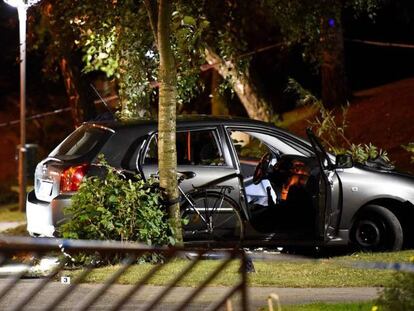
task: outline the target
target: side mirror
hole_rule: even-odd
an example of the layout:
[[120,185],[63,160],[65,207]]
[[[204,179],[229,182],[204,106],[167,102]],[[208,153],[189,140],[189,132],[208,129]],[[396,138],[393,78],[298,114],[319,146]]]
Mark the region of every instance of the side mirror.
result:
[[340,154],[336,156],[336,168],[349,168],[353,167],[353,160],[351,155],[347,154]]

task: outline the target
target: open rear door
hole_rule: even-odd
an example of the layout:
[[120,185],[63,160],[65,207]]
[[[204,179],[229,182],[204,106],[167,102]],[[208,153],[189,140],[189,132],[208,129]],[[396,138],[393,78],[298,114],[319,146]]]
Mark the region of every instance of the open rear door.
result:
[[307,134],[318,160],[320,169],[319,186],[319,213],[317,221],[318,221],[318,232],[321,239],[326,240],[330,240],[337,235],[339,224],[342,207],[341,200],[341,187],[340,180],[335,170],[335,166],[318,139],[314,134],[311,129],[307,129]]

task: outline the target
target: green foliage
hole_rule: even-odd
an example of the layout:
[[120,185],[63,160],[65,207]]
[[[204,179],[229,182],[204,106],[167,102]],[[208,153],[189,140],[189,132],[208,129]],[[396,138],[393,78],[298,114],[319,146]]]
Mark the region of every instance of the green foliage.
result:
[[[204,56],[206,48],[210,49],[220,57],[220,59],[234,66],[239,73],[245,73],[249,68],[251,57],[248,52],[256,48],[258,43],[257,32],[263,32],[263,28],[257,23],[259,15],[263,23],[263,6],[261,2],[253,1],[213,1],[202,0],[198,1],[180,1],[176,10],[187,16],[191,16],[191,21],[196,25],[194,37],[198,39],[190,43],[189,48],[194,49],[198,53],[196,57],[201,58],[201,64],[205,64]],[[220,86],[220,91],[229,90],[233,92],[230,81],[233,77],[227,75]],[[266,41],[263,45],[268,44],[273,38],[268,35]],[[270,24],[274,25],[272,18],[269,18]]]
[[64,238],[106,240],[139,241],[152,245],[159,245],[174,244],[174,240],[171,235],[171,230],[162,201],[161,193],[156,182],[152,180],[145,181],[137,176],[137,181],[126,180],[104,161],[101,156],[100,164],[106,171],[105,179],[93,176],[85,179],[82,183],[79,190],[72,198],[71,205],[63,211],[69,220],[58,229]]
[[411,153],[411,162],[414,163],[414,143],[409,143],[409,144],[405,146],[401,146],[410,153]]
[[351,8],[353,9],[355,13],[355,17],[357,17],[362,14],[367,14],[368,18],[374,19],[376,16],[376,12],[381,4],[381,0],[350,0],[346,2],[345,3],[345,8]]
[[347,153],[351,154],[353,158],[356,162],[363,163],[369,160],[373,160],[379,157],[386,161],[386,162],[390,162],[387,151],[380,149],[371,143],[367,144],[361,145],[363,144],[351,144],[350,149],[346,151],[348,152]]
[[[294,44],[302,44],[304,48],[304,58],[318,61],[321,36],[322,22],[331,19],[340,24],[342,9],[351,8],[358,14],[365,13],[373,17],[380,0],[312,1],[271,0],[259,1],[182,1],[174,1],[172,23],[172,46],[177,66],[178,100],[179,110],[205,87],[200,75],[200,66],[205,63],[204,56],[205,47],[209,47],[225,61],[229,61],[240,72],[247,72],[251,59],[251,53],[246,53],[275,42],[280,42],[287,46]],[[59,59],[60,54],[76,51],[81,52],[84,63],[84,72],[99,71],[116,80],[118,88],[121,107],[119,115],[121,119],[131,119],[155,115],[151,103],[155,102],[159,60],[156,41],[149,25],[148,14],[143,1],[124,0],[120,1],[64,0],[43,0],[40,5],[43,16],[48,15],[49,25],[43,21],[38,25],[39,35],[43,41],[48,41],[49,72],[56,72],[56,64],[52,65],[52,60]],[[54,36],[47,36],[47,30],[53,28]],[[230,84],[225,81],[223,87],[229,88]],[[266,31],[267,36],[256,36]]]
[[194,18],[181,2],[177,2],[173,14],[172,25],[173,41],[174,39],[173,48],[178,71],[177,80],[177,85],[179,109],[180,109],[193,98],[205,87],[200,77],[200,66],[204,63],[203,52],[203,33],[209,29],[210,25],[209,21],[202,15]]
[[379,310],[390,311],[397,311],[414,310],[414,273],[397,272],[394,277],[390,283],[383,291],[376,303],[382,308]]
[[348,127],[347,115],[348,107],[342,107],[342,116],[340,121],[337,120],[333,111],[327,109],[323,106],[322,102],[307,90],[302,87],[298,82],[289,78],[287,90],[297,93],[298,97],[298,104],[303,105],[315,105],[319,112],[313,121],[309,122],[311,127],[329,151],[335,154],[340,154],[347,153],[352,155],[354,161],[361,163],[365,163],[366,161],[381,158],[386,162],[390,162],[387,152],[377,147],[371,143],[367,144],[354,144],[347,138],[345,129]]
[[[62,42],[76,42],[68,45],[82,52],[82,57],[84,64],[83,72],[101,71],[117,81],[121,107],[119,115],[121,119],[131,119],[152,115],[150,104],[154,101],[157,91],[158,64],[159,60],[156,41],[152,30],[149,25],[148,13],[143,2],[129,0],[120,1],[64,0],[60,1],[44,0],[41,5],[46,8],[50,3],[53,8],[52,13],[51,22],[59,33]],[[177,67],[177,84],[179,111],[206,86],[200,76],[200,66],[205,64],[204,53],[206,47],[212,47],[224,61],[231,60],[240,72],[246,69],[250,61],[249,57],[237,58],[237,56],[248,51],[247,37],[255,31],[263,31],[254,24],[258,17],[251,12],[260,11],[261,4],[247,1],[213,2],[204,0],[198,1],[183,1],[174,1],[172,19],[172,47]],[[56,51],[58,42],[51,42],[52,50]],[[60,51],[65,50],[60,46]]]
[[[49,1],[53,4],[54,18],[51,22],[69,21],[60,25],[59,29],[63,32],[70,33],[75,40],[76,47],[82,51],[84,64],[83,72],[100,71],[106,73],[107,77],[116,79],[121,103],[119,117],[124,120],[153,115],[150,105],[156,94],[159,58],[156,40],[149,24],[148,14],[143,1],[139,2],[130,0],[120,1],[103,1],[99,2],[88,0],[66,0],[62,1]],[[177,65],[178,100],[180,104],[188,103],[204,86],[199,79],[200,65],[204,63],[201,46],[202,40],[201,35],[209,26],[209,22],[202,16],[196,19],[187,14],[182,8],[179,3],[175,3],[172,24],[172,46]]]
[[[116,39],[116,28],[110,25],[103,23],[102,28],[100,29],[106,30],[104,34],[88,29],[87,34],[84,34],[81,38],[85,41],[82,41],[82,45],[84,53],[83,60],[85,64],[84,69],[83,67],[84,72],[90,72],[99,70],[104,72],[109,77],[115,77],[119,78],[119,74],[117,71],[119,64],[119,57],[115,52],[116,47],[115,43]],[[79,40],[77,44],[80,44]]]
[[342,15],[343,9],[349,9],[353,10],[355,17],[366,14],[373,19],[378,8],[381,0],[346,0],[342,1],[322,0],[298,0],[294,1],[288,0],[266,0],[264,2],[269,11],[274,17],[280,26],[280,30],[283,36],[283,41],[293,44],[301,44],[303,48],[303,58],[308,61],[317,65],[320,61],[320,50],[323,46],[325,32],[329,26],[329,22],[333,21],[336,26],[341,24]]
[[[154,39],[148,27],[148,18],[145,8],[131,0],[124,1],[58,1],[53,4],[54,9],[62,19],[69,21],[70,29],[74,37],[77,48],[83,52],[84,72],[100,71],[105,73],[110,78],[115,78],[118,84],[121,107],[121,119],[150,116],[149,97],[152,91],[148,78],[155,80],[157,65],[157,55],[153,56]],[[67,29],[67,23],[63,28]]]

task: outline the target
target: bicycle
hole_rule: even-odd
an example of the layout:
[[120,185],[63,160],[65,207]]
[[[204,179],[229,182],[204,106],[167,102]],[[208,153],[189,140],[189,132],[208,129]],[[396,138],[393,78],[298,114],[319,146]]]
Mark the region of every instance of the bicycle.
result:
[[190,191],[185,193],[179,185],[185,180],[196,177],[194,172],[178,172],[178,188],[181,195],[180,205],[181,209],[181,216],[184,220],[183,225],[183,237],[186,242],[192,241],[213,242],[239,242],[243,239],[244,231],[243,221],[237,203],[228,195],[234,188],[231,186],[218,184],[239,176],[236,174],[231,174],[209,182],[203,185],[195,187]]

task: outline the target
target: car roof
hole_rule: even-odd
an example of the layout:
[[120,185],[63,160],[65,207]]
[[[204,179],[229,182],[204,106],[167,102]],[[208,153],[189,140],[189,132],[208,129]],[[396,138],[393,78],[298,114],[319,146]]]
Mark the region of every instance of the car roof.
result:
[[[241,117],[223,116],[197,115],[181,115],[177,117],[177,125],[181,126],[190,125],[196,126],[211,125],[254,125],[264,127],[268,127],[277,128],[273,124]],[[126,127],[131,127],[143,125],[152,125],[157,126],[157,119],[135,119],[137,120],[127,121],[112,120],[106,121],[89,121],[85,123],[101,125],[110,128],[114,129]]]
[[[309,142],[305,139],[285,130],[280,128],[269,122],[265,122],[242,117],[226,116],[220,116],[202,115],[192,114],[190,115],[183,115],[177,116],[177,127],[194,126],[213,126],[222,125],[238,127],[250,126],[276,131],[282,134],[289,136],[309,145]],[[113,120],[105,121],[90,121],[85,123],[88,124],[100,125],[114,130],[126,128],[132,128],[138,126],[143,126],[157,128],[159,122],[155,119],[143,119],[145,118],[128,121]]]

